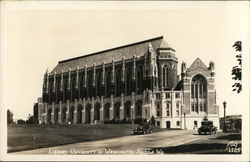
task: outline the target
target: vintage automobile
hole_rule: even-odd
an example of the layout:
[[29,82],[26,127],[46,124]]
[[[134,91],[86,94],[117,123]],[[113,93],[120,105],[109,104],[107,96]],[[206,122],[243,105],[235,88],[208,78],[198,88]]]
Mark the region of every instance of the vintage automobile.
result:
[[201,126],[198,130],[199,135],[200,134],[205,133],[203,134],[207,134],[207,133],[211,135],[212,133],[216,134],[217,132],[217,127],[214,127],[213,125],[213,121],[203,121],[201,122]]
[[152,128],[149,123],[144,123],[142,124],[141,124],[136,128],[133,130],[133,134],[151,134],[152,132]]

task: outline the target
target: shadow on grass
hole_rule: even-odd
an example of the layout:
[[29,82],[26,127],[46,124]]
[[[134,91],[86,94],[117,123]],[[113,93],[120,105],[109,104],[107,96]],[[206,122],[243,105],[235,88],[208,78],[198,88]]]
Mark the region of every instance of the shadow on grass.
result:
[[235,134],[226,134],[222,136],[217,137],[216,139],[225,140],[230,140],[228,141],[237,140],[241,140],[241,134],[239,133]]
[[[231,153],[228,151],[227,144],[221,143],[207,143],[203,144],[187,144],[178,146],[164,147],[153,148],[150,150],[146,150],[155,153],[157,153],[161,152],[165,154],[170,153],[175,154],[173,153],[184,154],[235,154],[237,153]],[[237,145],[241,148],[241,144]],[[238,153],[237,154],[241,154],[241,151]]]
[[[165,147],[151,148],[150,152],[157,153],[161,152],[164,153],[174,153],[193,154],[241,154],[241,149],[240,150],[239,152],[229,152],[228,144],[232,141],[241,140],[241,134],[239,133],[237,133],[232,134],[221,134],[216,137],[213,137],[209,139],[210,141],[212,143],[208,143],[209,141],[200,141],[200,143],[195,143],[182,145],[176,146]],[[241,148],[241,144],[241,142],[237,143],[237,148]],[[220,140],[225,140],[229,142],[223,142]],[[200,135],[198,134],[193,134],[196,135]]]

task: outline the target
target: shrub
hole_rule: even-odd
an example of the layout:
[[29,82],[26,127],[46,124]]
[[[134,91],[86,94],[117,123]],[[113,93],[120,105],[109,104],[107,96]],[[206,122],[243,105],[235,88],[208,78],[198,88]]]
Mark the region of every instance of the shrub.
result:
[[153,115],[150,119],[150,123],[151,125],[155,125],[155,119]]
[[137,118],[134,120],[134,124],[142,124],[144,121],[144,119],[142,118]]
[[25,124],[25,121],[21,119],[19,119],[18,121],[17,119],[17,124]]

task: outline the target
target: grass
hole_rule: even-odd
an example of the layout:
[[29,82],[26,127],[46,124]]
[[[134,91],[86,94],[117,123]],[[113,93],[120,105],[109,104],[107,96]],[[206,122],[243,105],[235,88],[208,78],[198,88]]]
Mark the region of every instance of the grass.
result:
[[[7,140],[8,147],[8,152],[13,152],[34,149],[39,148],[56,146],[80,142],[91,141],[111,138],[124,136],[131,135],[133,129],[138,125],[124,124],[98,124],[94,125],[92,124],[76,125],[78,124],[72,125],[37,125],[39,124],[29,125],[8,125],[8,142]],[[154,132],[166,130],[161,128],[154,127],[153,130]]]

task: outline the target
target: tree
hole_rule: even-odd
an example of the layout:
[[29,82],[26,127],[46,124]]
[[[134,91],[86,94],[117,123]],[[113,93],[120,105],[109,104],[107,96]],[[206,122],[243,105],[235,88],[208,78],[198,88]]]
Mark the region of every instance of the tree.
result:
[[10,124],[14,122],[13,119],[13,114],[8,108],[7,113],[7,124]]
[[234,66],[232,69],[232,79],[236,81],[235,82],[232,86],[233,87],[233,91],[237,91],[235,92],[240,93],[242,90],[242,82],[241,84],[242,76],[242,54],[241,56],[242,49],[242,45],[241,41],[236,41],[232,47],[234,47],[236,51],[239,54],[236,54],[237,62],[238,60],[238,65]]
[[26,124],[34,124],[34,116],[32,115],[31,117],[30,114],[27,120],[26,119]]

